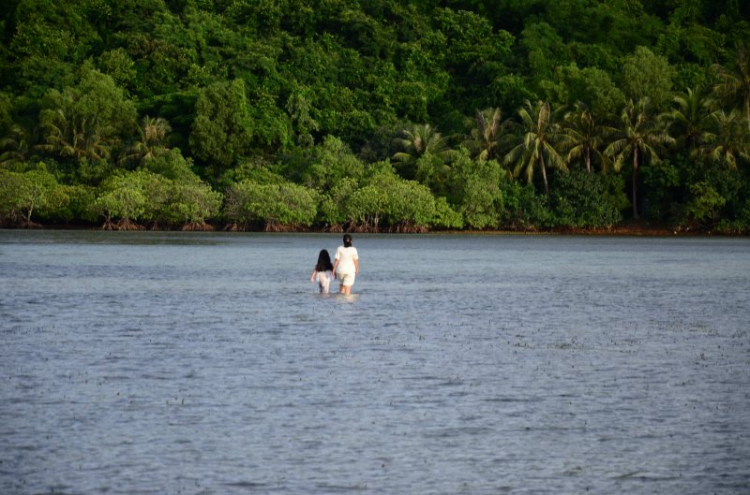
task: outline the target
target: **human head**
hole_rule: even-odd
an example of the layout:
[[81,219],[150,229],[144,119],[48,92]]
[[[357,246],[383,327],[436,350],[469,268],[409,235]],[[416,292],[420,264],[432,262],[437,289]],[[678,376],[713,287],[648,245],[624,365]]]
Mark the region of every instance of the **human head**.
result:
[[320,271],[324,271],[332,269],[332,265],[328,251],[326,249],[322,249],[319,254],[318,261],[316,266],[316,270]]
[[352,239],[351,235],[347,234],[346,233],[343,237],[344,248],[345,247],[351,247],[352,245]]

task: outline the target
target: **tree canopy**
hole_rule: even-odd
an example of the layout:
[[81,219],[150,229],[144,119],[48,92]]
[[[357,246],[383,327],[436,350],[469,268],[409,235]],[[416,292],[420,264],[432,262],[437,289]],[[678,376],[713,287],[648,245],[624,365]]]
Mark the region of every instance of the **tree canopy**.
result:
[[640,218],[681,228],[750,233],[750,2],[723,1],[467,0],[325,0],[197,1],[135,0],[9,0],[0,15],[0,227],[72,222],[116,228],[206,228],[210,225],[273,230],[302,229],[401,231],[436,229],[540,229],[554,227],[605,227]]

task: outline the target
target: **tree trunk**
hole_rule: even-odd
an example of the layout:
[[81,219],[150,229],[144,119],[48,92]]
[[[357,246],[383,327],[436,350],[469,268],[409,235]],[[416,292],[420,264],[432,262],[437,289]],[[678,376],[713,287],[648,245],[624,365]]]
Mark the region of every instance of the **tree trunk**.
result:
[[27,211],[26,220],[26,227],[29,228],[30,228],[31,224],[31,219],[34,207],[33,203],[28,209]]
[[632,196],[633,216],[635,220],[639,219],[637,204],[637,179],[639,163],[638,162],[638,148],[635,148],[634,151],[633,166],[632,183]]
[[585,161],[587,173],[590,174],[592,173],[591,166],[590,149],[587,145],[584,149],[585,151]]
[[540,161],[542,175],[545,189],[546,196],[549,197],[549,192],[548,183],[545,164],[543,157],[544,156],[540,153],[539,157]]

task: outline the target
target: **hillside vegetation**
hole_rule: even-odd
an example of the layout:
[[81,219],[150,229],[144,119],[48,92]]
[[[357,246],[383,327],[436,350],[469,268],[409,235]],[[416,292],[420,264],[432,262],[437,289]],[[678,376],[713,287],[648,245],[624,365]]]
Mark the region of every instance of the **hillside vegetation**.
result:
[[647,222],[681,230],[750,233],[750,3],[736,0],[460,0],[403,2],[394,0],[9,0],[0,17],[0,226],[81,225],[117,229],[162,228],[168,229],[299,230],[419,232],[444,229],[596,229]]

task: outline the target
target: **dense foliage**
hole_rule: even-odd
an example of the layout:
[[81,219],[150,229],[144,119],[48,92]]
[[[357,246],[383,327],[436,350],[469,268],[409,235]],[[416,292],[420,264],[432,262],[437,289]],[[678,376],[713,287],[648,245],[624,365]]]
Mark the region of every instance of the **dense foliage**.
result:
[[733,0],[427,0],[404,2],[393,0],[6,0],[0,20],[0,226],[76,223],[120,229],[155,228],[310,229],[418,232],[430,229],[503,229],[600,228],[640,219],[681,228],[748,233],[750,222],[750,3]]

